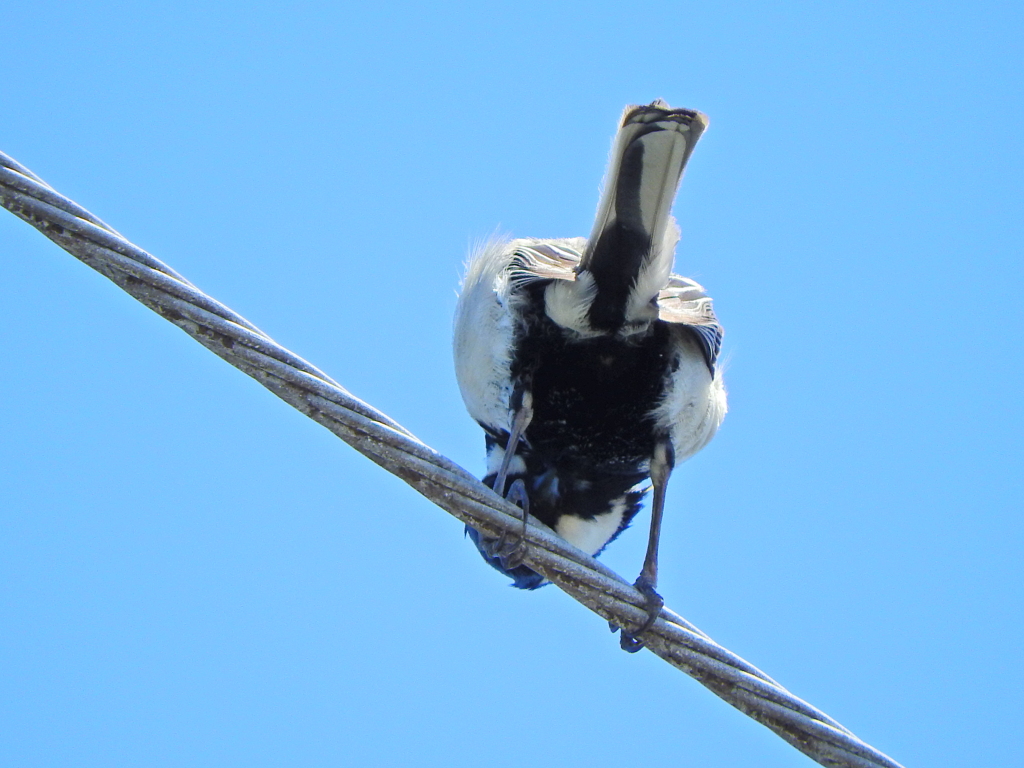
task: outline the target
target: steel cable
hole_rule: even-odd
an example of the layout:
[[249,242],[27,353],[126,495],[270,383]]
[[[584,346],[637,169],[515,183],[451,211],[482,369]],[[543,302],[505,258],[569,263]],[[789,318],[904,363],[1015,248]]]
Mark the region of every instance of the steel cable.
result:
[[[489,536],[521,531],[520,510],[498,496],[462,468],[419,441],[399,424],[354,396],[322,372],[280,345],[239,315],[207,295],[151,255],[131,243],[91,213],[59,193],[26,168],[0,152],[0,204],[211,350],[448,512]],[[900,768],[899,764],[861,740],[825,714],[796,697],[751,664],[711,640],[706,634],[666,608],[645,638],[647,648],[789,742],[821,765],[848,768]],[[620,626],[635,626],[645,619],[644,599],[634,587],[598,561],[571,546],[533,518],[526,535],[529,546],[524,562],[597,614]]]

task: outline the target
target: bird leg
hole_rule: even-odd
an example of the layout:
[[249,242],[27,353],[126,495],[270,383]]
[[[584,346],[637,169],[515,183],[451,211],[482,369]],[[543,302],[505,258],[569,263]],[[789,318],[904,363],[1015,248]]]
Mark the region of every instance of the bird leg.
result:
[[504,496],[508,471],[524,432],[533,418],[532,395],[529,391],[524,391],[520,407],[516,410],[511,430],[497,475],[493,484],[493,490],[498,494]]
[[518,505],[522,511],[522,526],[518,535],[510,537],[507,531],[503,531],[493,546],[494,555],[499,557],[502,566],[506,571],[510,571],[522,564],[526,549],[526,536],[529,513],[529,499],[524,481],[517,478],[510,487],[506,498],[513,503]]
[[522,479],[515,479],[505,494],[505,486],[509,469],[523,435],[533,417],[532,394],[524,390],[520,407],[516,409],[511,431],[499,469],[493,485],[493,490],[521,508],[522,512],[522,525],[521,532],[511,540],[507,531],[503,531],[498,538],[487,544],[489,555],[499,557],[503,568],[508,571],[519,566],[525,553],[526,530],[529,513],[529,499],[525,483]]
[[644,596],[648,617],[636,630],[631,631],[621,628],[620,639],[620,647],[627,652],[634,653],[645,647],[645,642],[637,637],[652,627],[657,619],[664,604],[664,599],[656,592],[658,571],[658,551],[667,484],[674,465],[674,451],[668,438],[663,438],[657,443],[651,460],[650,473],[653,488],[652,513],[648,547],[643,566],[634,586]]

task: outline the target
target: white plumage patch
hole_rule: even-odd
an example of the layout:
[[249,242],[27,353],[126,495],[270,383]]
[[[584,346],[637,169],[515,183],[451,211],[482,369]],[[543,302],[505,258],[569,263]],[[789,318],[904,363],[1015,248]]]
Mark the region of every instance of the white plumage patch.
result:
[[670,434],[676,463],[681,463],[701,450],[716,433],[726,413],[726,395],[720,372],[716,372],[713,377],[704,361],[703,353],[695,340],[679,328],[676,339],[675,350],[679,364],[676,374],[670,377],[664,396],[652,414],[655,423]]
[[509,402],[512,388],[510,368],[514,334],[514,314],[507,305],[516,299],[508,293],[509,242],[491,241],[476,251],[469,263],[456,309],[453,346],[456,374],[462,396],[468,411],[475,420],[497,429],[510,430]]
[[562,538],[583,551],[593,555],[600,551],[619,529],[627,506],[625,498],[620,497],[611,504],[608,512],[596,516],[592,519],[586,519],[567,514],[560,518],[555,529]]
[[597,287],[591,274],[584,271],[578,275],[574,281],[553,281],[545,290],[545,312],[550,319],[560,326],[584,336],[597,335],[591,328],[587,316],[597,292]]
[[680,238],[680,230],[674,218],[669,216],[660,242],[653,245],[654,252],[644,264],[630,293],[625,314],[627,324],[647,323],[657,318],[657,306],[651,303],[668,284],[674,258],[675,249]]
[[[506,449],[496,444],[489,449],[487,456],[487,475],[496,474],[499,470],[502,462],[504,458]],[[509,463],[508,474],[514,476],[526,473],[526,467],[525,462],[521,456],[515,454]]]

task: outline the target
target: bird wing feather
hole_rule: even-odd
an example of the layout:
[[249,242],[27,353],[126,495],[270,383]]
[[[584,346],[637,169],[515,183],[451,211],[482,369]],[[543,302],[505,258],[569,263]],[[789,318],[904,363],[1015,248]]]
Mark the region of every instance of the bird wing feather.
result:
[[[671,273],[667,284],[656,297],[659,320],[670,324],[687,326],[700,346],[708,369],[714,374],[721,349],[724,331],[713,310],[712,300],[698,283],[688,278]],[[520,285],[541,280],[576,281],[576,269],[581,260],[585,244],[584,238],[551,241],[521,239],[513,243],[513,255],[509,265],[508,274],[513,283]]]
[[700,345],[706,362],[713,376],[721,349],[724,332],[713,310],[712,300],[707,295],[702,286],[690,279],[673,274],[669,278],[669,284],[660,291],[657,299],[659,319],[667,323],[687,326],[691,331]]

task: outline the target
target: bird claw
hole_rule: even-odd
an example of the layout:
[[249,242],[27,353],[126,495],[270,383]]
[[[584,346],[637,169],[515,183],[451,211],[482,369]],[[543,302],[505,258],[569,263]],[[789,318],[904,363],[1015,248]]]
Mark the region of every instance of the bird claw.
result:
[[527,549],[526,536],[527,522],[529,511],[529,502],[524,482],[518,478],[510,487],[506,495],[506,499],[519,506],[522,511],[523,523],[521,532],[517,534],[511,534],[507,531],[502,531],[498,538],[488,541],[483,544],[486,554],[490,557],[498,559],[503,569],[510,571],[515,569],[522,565]]
[[633,585],[645,597],[645,606],[648,612],[647,619],[636,630],[628,631],[624,628],[620,628],[610,621],[609,625],[613,632],[617,629],[621,629],[620,638],[620,649],[630,653],[635,653],[644,648],[647,643],[638,637],[649,630],[657,620],[664,605],[664,600],[645,576],[642,574]]
[[498,538],[483,542],[484,550],[489,557],[498,559],[506,571],[515,569],[522,564],[526,548],[524,538],[517,534],[510,534],[504,530]]

